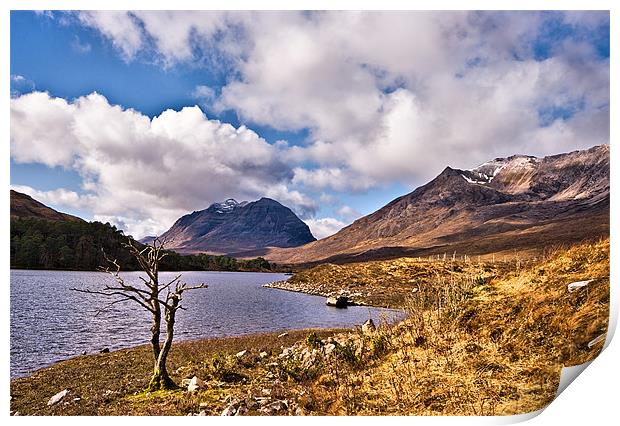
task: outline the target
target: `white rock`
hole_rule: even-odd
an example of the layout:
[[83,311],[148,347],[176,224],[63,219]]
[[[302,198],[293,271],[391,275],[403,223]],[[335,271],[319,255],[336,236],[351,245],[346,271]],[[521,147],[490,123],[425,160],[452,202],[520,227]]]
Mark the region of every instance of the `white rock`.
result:
[[51,406],[61,401],[69,392],[67,389],[64,390],[56,394],[50,398],[47,404],[49,406]]
[[288,336],[288,334],[289,333],[285,332],[280,334],[279,333],[278,338],[280,338]]
[[595,280],[584,280],[586,281],[581,281],[570,283],[567,287],[569,292],[572,292],[582,287],[586,286],[591,282]]
[[205,383],[201,379],[196,376],[194,376],[190,381],[187,387],[188,392],[192,392],[204,387]]
[[248,352],[248,350],[244,350],[239,352],[236,354],[236,357],[240,359],[244,357]]
[[335,344],[331,343],[330,343],[324,346],[324,348],[325,354],[327,355],[334,351],[336,347]]
[[605,340],[606,336],[606,333],[603,334],[597,337],[588,343],[588,348],[592,348],[595,345]]
[[263,351],[262,353],[261,351],[259,355],[261,359],[263,359],[267,357],[268,357],[268,353]]

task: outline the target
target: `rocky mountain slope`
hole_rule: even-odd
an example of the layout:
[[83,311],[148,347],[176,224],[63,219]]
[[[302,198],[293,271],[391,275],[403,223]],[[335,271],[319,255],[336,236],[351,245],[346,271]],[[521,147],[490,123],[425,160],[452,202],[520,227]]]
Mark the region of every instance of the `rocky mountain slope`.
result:
[[408,194],[396,199],[377,211],[356,221],[330,237],[293,249],[271,251],[266,257],[272,260],[289,263],[311,263],[321,261],[341,262],[411,255],[441,254],[446,252],[472,255],[529,250],[552,244],[569,243],[609,234],[609,145],[600,145],[590,149],[540,158],[521,155],[495,159],[470,170],[461,170],[448,167],[436,178]]
[[75,216],[59,212],[35,200],[31,197],[23,193],[12,190],[10,190],[10,214],[11,218],[31,218],[44,219],[54,221],[63,221],[80,222],[84,220]]
[[160,237],[169,241],[168,247],[181,252],[205,252],[219,254],[249,254],[259,252],[269,247],[296,247],[316,240],[305,223],[298,218],[291,210],[274,200],[265,197],[253,202],[240,202],[230,199],[222,203],[214,203],[206,209],[186,215],[177,220],[172,227]]

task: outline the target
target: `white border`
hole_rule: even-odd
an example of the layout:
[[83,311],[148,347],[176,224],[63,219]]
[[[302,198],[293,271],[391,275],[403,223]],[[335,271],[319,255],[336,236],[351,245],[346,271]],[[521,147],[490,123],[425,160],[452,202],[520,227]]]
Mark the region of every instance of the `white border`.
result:
[[[274,0],[258,2],[238,0],[203,2],[180,0],[171,2],[100,0],[79,3],[74,1],[6,0],[2,3],[4,9],[0,19],[1,44],[2,48],[0,75],[2,82],[0,92],[2,111],[3,135],[1,147],[5,167],[0,168],[0,174],[6,189],[9,185],[9,66],[9,10],[14,9],[229,9],[365,9],[371,10],[388,9],[422,9],[447,10],[473,9],[510,10],[561,10],[566,9],[589,10],[611,10],[611,76],[612,99],[617,99],[617,85],[614,78],[614,69],[618,70],[617,57],[614,53],[615,42],[620,39],[616,24],[617,2],[600,0],[535,1],[531,0],[501,2],[485,0],[462,2],[438,0],[417,4],[394,0],[383,0],[379,2],[357,1],[294,1]],[[618,343],[608,338],[606,343],[607,347],[586,371],[542,413],[529,422],[534,425],[551,424],[614,424],[620,413],[617,398],[618,383],[620,378],[618,364],[620,353]],[[1,258],[4,274],[1,286],[5,297],[0,298],[0,311],[5,314],[2,330],[2,340],[6,345],[0,356],[4,367],[2,371],[3,385],[1,399],[5,401],[4,416],[9,414],[9,287],[9,227],[6,218],[9,211],[9,196],[0,198],[5,216],[2,226],[2,251]],[[399,417],[384,420],[401,424],[466,424],[471,425],[504,423],[511,418],[446,417],[417,417],[413,419]],[[371,418],[295,418],[269,418],[237,418],[226,420],[233,423],[276,424],[331,422],[338,423],[351,421],[364,423],[375,420]],[[53,419],[10,417],[12,423],[29,423],[33,421],[59,421],[65,424],[82,424],[86,421],[98,424],[108,423],[110,418],[71,418]],[[618,316],[618,265],[612,261],[611,281],[612,291],[612,312],[610,323],[615,329]],[[611,222],[612,260],[618,238],[615,218],[620,214],[614,195],[611,196]],[[171,418],[119,418],[120,422],[168,424]],[[612,104],[611,113],[611,140],[617,133],[618,114]],[[178,422],[221,422],[219,418],[200,419],[182,417],[171,421]],[[611,173],[612,188],[616,188],[619,176],[613,167]],[[612,164],[619,164],[614,146],[611,150]]]

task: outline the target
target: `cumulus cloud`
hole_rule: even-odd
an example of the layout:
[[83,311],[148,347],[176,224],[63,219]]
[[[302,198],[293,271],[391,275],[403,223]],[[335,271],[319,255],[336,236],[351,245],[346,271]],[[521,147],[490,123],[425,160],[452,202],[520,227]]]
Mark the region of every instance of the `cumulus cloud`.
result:
[[[315,204],[307,192],[320,193],[321,201],[335,203],[334,192],[362,191],[397,182],[413,187],[423,183],[448,165],[468,168],[492,158],[517,153],[547,155],[609,142],[609,59],[600,57],[588,34],[609,25],[609,12],[280,12],[88,11],[75,14],[80,24],[96,29],[128,61],[145,59],[167,68],[179,64],[225,72],[227,82],[221,87],[197,86],[192,95],[216,114],[231,109],[245,122],[287,131],[307,130],[309,136],[295,146],[282,142],[270,145],[251,130],[208,119],[197,107],[165,112],[152,120],[140,113],[109,104],[101,95],[92,94],[70,102],[37,92],[11,100],[11,153],[16,162],[35,162],[77,169],[83,177],[85,191],[97,197],[96,216],[121,218],[128,227],[150,233],[184,213],[222,198],[252,199],[261,194],[289,204],[305,218],[317,236],[324,236],[345,224],[336,218],[314,219]],[[548,27],[563,26],[563,38],[549,34]],[[335,212],[342,221],[355,218],[342,212]]]
[[305,222],[308,226],[314,236],[318,239],[322,239],[334,234],[347,225],[347,223],[338,220],[334,218],[326,217],[327,218],[310,219],[306,219]]
[[145,233],[161,233],[179,217],[189,211],[205,208],[213,202],[230,197],[252,200],[264,195],[274,198],[288,205],[304,218],[312,216],[316,207],[313,201],[302,193],[287,187],[294,173],[279,157],[279,151],[245,126],[238,127],[208,119],[198,107],[186,107],[179,111],[168,110],[152,119],[136,111],[112,105],[101,95],[94,93],[69,102],[40,91],[11,99],[11,155],[16,162],[34,162],[77,170],[83,178],[86,197],[72,193],[36,193],[37,197],[47,200],[65,195],[62,203],[76,207],[79,202],[88,203],[95,218],[100,217],[119,225],[124,224],[129,232],[140,238]]
[[[109,37],[126,57],[142,49],[153,49],[165,64],[197,61],[198,52],[207,52],[232,69],[232,79],[221,88],[221,94],[213,103],[214,110],[232,109],[246,121],[283,130],[309,129],[311,135],[306,144],[286,151],[289,160],[304,163],[295,169],[295,183],[313,188],[360,191],[396,180],[406,184],[422,183],[448,164],[465,167],[498,156],[519,152],[542,155],[582,148],[609,141],[609,61],[597,57],[586,37],[588,32],[610,23],[608,12],[539,13],[535,12],[196,12],[138,12],[129,13],[89,12],[83,20]],[[576,35],[562,41],[545,39],[548,25],[564,25]],[[537,40],[550,45],[548,58],[538,58],[534,45]],[[558,111],[571,111],[565,116],[553,114]],[[206,90],[210,100],[215,94]]]

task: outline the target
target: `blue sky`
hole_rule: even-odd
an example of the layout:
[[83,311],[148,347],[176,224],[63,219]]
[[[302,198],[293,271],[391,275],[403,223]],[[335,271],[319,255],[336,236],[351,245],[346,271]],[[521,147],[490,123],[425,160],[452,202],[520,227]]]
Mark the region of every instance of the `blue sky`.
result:
[[[609,142],[609,17],[607,13],[518,12],[406,13],[247,13],[205,12],[161,14],[156,12],[80,13],[13,11],[11,15],[11,184],[56,208],[90,219],[107,220],[138,236],[164,231],[178,215],[229,197],[248,199],[270,196],[293,208],[321,238],[431,179],[447,165],[470,168],[493,157],[524,153],[542,156]],[[445,31],[448,22],[458,38]]]

